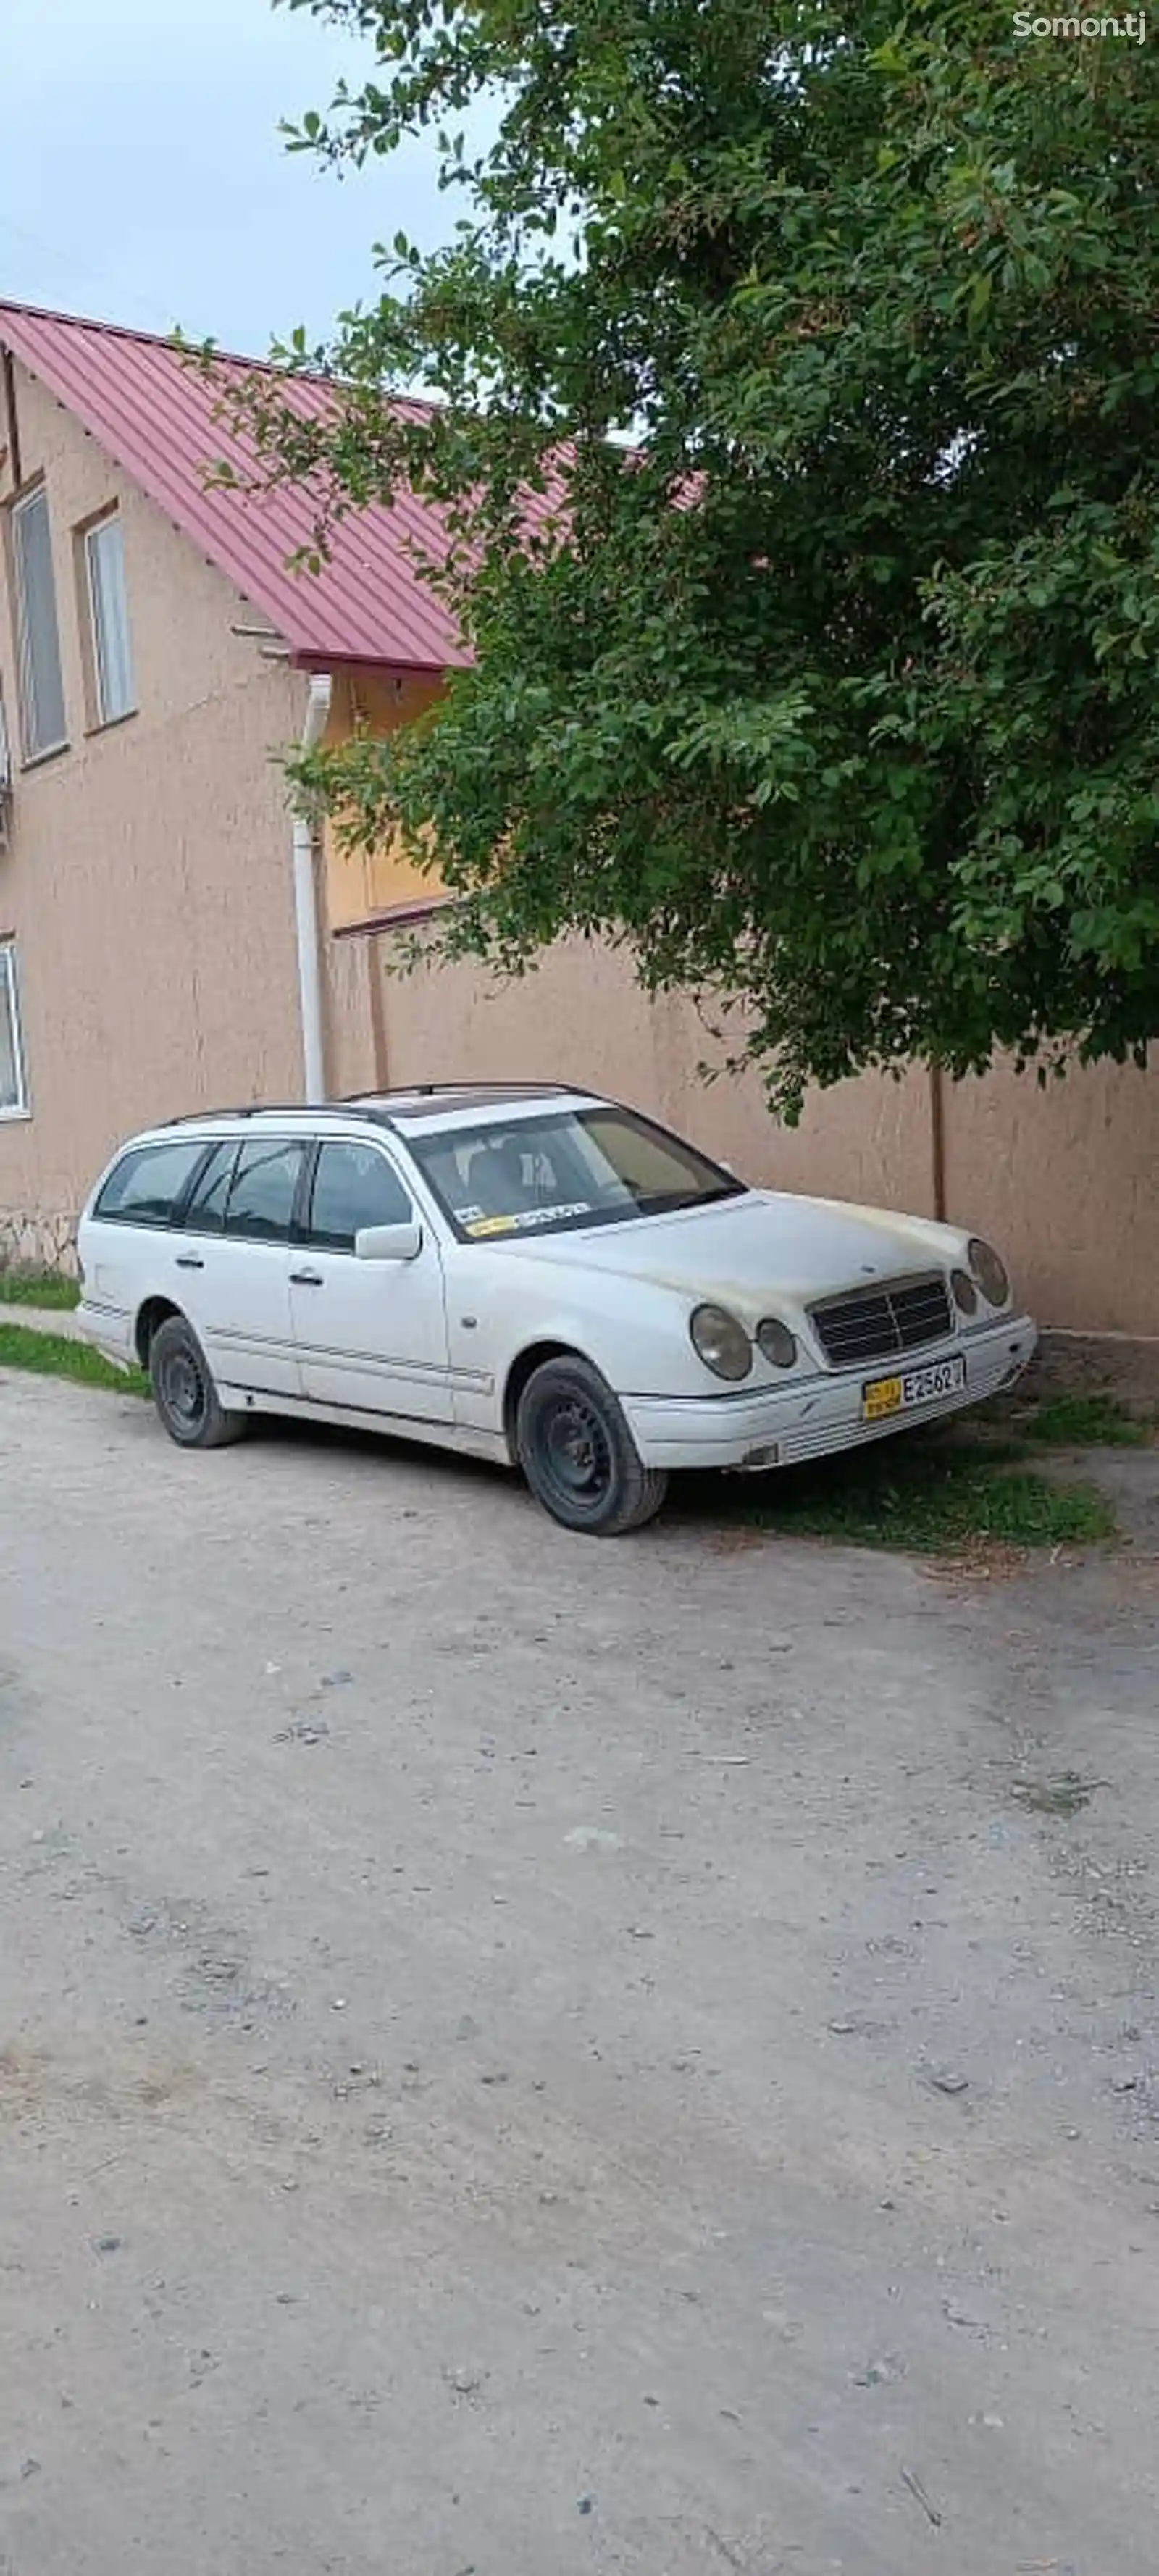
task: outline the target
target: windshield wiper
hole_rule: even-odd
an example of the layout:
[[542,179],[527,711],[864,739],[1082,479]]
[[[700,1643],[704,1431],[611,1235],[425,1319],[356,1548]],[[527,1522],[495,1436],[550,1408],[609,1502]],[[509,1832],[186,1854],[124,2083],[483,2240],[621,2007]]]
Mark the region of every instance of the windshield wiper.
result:
[[639,1213],[667,1213],[710,1204],[744,1193],[744,1184],[730,1182],[708,1190],[681,1192],[654,1193],[637,1199],[636,1204]]

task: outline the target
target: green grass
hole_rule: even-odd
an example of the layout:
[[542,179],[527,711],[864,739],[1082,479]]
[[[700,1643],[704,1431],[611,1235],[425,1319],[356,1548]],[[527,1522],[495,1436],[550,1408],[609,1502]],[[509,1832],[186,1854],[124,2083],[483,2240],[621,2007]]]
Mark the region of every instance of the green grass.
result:
[[0,1268],[0,1304],[24,1304],[47,1310],[69,1311],[79,1303],[80,1291],[78,1282],[55,1273],[6,1272]]
[[110,1364],[91,1345],[33,1328],[0,1323],[0,1368],[8,1367],[70,1379],[78,1383],[124,1393],[147,1394],[149,1381],[136,1369],[124,1373]]
[[1116,1522],[1107,1503],[1092,1485],[1049,1479],[1019,1464],[1025,1452],[1017,1442],[955,1443],[953,1437],[914,1436],[762,1477],[721,1482],[709,1502],[705,1480],[697,1480],[699,1506],[721,1524],[833,1539],[846,1544],[927,1553],[951,1553],[981,1541],[1029,1548],[1098,1542],[1114,1536]]
[[1067,1447],[1108,1445],[1123,1446],[1148,1446],[1151,1436],[1151,1424],[1130,1415],[1114,1397],[1099,1392],[1063,1394],[1043,1402],[1020,1427],[1025,1437],[1036,1444]]

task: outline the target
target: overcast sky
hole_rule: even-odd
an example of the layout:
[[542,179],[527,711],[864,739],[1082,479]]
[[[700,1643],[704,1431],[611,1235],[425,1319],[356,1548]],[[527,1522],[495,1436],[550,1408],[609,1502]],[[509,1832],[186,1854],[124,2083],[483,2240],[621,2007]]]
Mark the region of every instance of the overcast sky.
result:
[[21,300],[164,332],[173,326],[255,355],[300,321],[320,337],[342,306],[374,291],[370,245],[403,229],[425,246],[448,235],[457,208],[435,188],[433,155],[418,147],[343,181],[319,171],[308,156],[287,156],[277,130],[278,118],[326,105],[338,74],[359,72],[359,53],[311,15],[271,9],[267,0],[205,0],[173,9],[139,0],[0,0],[0,299]]

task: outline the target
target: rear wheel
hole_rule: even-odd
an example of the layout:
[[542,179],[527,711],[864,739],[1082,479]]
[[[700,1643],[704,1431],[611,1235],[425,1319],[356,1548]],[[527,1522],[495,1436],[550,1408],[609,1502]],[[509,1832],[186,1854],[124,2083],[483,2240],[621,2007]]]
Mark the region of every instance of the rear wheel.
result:
[[615,1536],[644,1525],[659,1510],[667,1489],[667,1475],[643,1466],[618,1401],[597,1370],[579,1357],[547,1361],[533,1372],[519,1400],[516,1428],[516,1449],[527,1483],[541,1505],[564,1527],[592,1535]]
[[185,1317],[172,1316],[157,1328],[149,1347],[148,1362],[155,1406],[163,1426],[177,1444],[187,1448],[209,1449],[230,1444],[243,1436],[248,1428],[248,1416],[223,1408],[201,1346]]

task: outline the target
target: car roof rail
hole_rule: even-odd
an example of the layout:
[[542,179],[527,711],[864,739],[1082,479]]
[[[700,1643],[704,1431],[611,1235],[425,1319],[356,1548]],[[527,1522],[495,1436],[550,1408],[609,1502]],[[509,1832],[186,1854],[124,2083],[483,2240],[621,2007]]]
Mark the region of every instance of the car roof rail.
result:
[[347,1117],[360,1111],[367,1116],[374,1116],[373,1105],[352,1098],[351,1102],[340,1101],[321,1104],[272,1102],[222,1105],[179,1114],[157,1122],[158,1127],[170,1128],[186,1124],[212,1123],[226,1119],[247,1119],[265,1115],[279,1117]]
[[180,1113],[156,1123],[160,1129],[227,1119],[245,1120],[262,1116],[318,1118],[360,1116],[377,1123],[390,1123],[387,1104],[395,1100],[449,1096],[468,1097],[473,1093],[536,1097],[558,1095],[581,1098],[595,1096],[584,1087],[558,1081],[514,1081],[473,1078],[460,1081],[424,1082],[398,1086],[378,1092],[360,1091],[324,1103],[260,1101],[216,1106]]
[[468,1095],[479,1091],[490,1095],[508,1093],[515,1095],[565,1094],[578,1097],[601,1096],[592,1093],[585,1087],[550,1079],[540,1081],[510,1080],[502,1076],[491,1080],[481,1077],[471,1077],[459,1081],[419,1082],[398,1085],[378,1092],[364,1090],[344,1097],[342,1103],[328,1105],[372,1105],[375,1101],[419,1097],[438,1097],[444,1094]]

